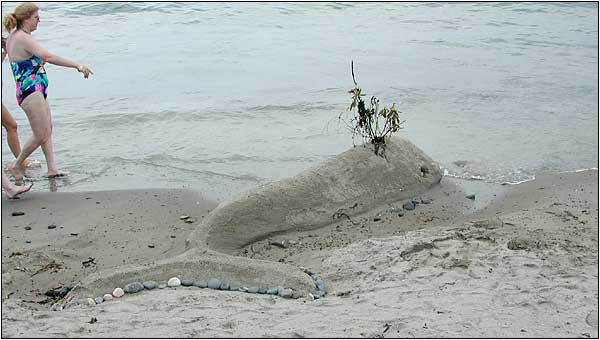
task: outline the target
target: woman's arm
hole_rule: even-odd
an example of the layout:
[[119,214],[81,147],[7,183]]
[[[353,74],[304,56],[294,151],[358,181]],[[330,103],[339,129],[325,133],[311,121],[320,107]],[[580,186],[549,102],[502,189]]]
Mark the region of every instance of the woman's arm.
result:
[[85,78],[88,78],[90,74],[94,73],[86,66],[82,64],[74,62],[65,58],[59,56],[51,53],[43,48],[33,37],[27,35],[23,37],[24,49],[30,53],[35,55],[39,57],[46,62],[59,66],[77,69],[78,71],[83,73]]

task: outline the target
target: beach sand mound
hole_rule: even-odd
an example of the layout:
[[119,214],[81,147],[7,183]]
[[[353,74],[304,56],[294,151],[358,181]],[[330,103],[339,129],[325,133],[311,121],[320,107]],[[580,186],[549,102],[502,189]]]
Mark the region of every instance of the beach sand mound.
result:
[[211,249],[228,254],[236,254],[238,250],[251,243],[288,231],[304,231],[318,228],[367,211],[384,204],[414,197],[426,191],[441,180],[442,176],[439,165],[408,140],[401,138],[388,139],[385,150],[385,158],[374,154],[370,146],[355,147],[294,177],[270,183],[245,193],[233,200],[221,204],[206,217],[197,230],[191,235],[189,245],[193,247],[207,246]]

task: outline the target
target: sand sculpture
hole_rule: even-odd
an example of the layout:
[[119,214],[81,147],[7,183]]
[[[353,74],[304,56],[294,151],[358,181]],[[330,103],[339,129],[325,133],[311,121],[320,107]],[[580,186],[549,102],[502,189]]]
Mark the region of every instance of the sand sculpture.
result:
[[116,287],[141,286],[136,283],[154,280],[167,280],[175,277],[199,287],[209,280],[218,280],[223,284],[213,288],[276,294],[286,297],[298,297],[308,295],[319,297],[325,294],[327,289],[319,276],[309,270],[281,263],[251,259],[234,255],[244,246],[271,236],[295,230],[311,230],[333,223],[338,219],[366,212],[382,204],[408,199],[418,195],[440,182],[442,174],[437,164],[407,139],[394,137],[386,143],[385,158],[374,154],[369,146],[357,146],[333,158],[290,178],[269,183],[244,193],[233,199],[222,203],[207,216],[191,234],[186,242],[186,250],[179,256],[143,266],[125,266],[92,274],[77,285],[55,308],[60,309],[72,303],[90,302],[114,291]]

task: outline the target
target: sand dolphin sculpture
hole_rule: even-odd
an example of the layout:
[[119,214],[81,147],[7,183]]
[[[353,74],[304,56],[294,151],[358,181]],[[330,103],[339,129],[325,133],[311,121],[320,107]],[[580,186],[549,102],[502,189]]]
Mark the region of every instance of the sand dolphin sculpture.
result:
[[97,296],[133,281],[165,279],[177,275],[192,278],[204,278],[213,277],[249,286],[264,287],[289,287],[304,293],[319,293],[314,281],[300,268],[287,264],[234,256],[246,245],[271,236],[293,230],[309,230],[325,226],[346,215],[350,217],[370,210],[384,204],[412,198],[421,194],[440,181],[442,174],[438,165],[411,142],[402,138],[391,138],[386,144],[385,157],[377,156],[369,145],[355,147],[296,176],[267,184],[242,194],[236,198],[222,203],[216,208],[199,224],[186,241],[187,250],[178,256],[142,266],[124,266],[92,274],[80,282],[61,306],[76,296]]
[[442,175],[439,165],[408,140],[403,138],[391,138],[386,143],[385,158],[374,154],[370,146],[357,146],[296,176],[267,184],[247,192],[232,200],[221,204],[206,217],[188,240],[188,247],[204,247],[224,253],[235,255],[239,249],[251,243],[291,230],[302,231],[319,228],[332,223],[338,218],[363,213],[383,204],[411,198],[424,192],[441,181]]

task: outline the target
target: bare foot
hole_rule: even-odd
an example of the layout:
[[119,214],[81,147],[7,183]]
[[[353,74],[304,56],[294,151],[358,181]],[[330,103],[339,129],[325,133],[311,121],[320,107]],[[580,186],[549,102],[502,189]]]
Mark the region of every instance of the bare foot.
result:
[[6,190],[6,194],[9,199],[18,199],[20,194],[22,194],[28,191],[32,188],[33,184],[34,183],[32,183],[28,185],[16,186],[16,185],[10,190]]
[[19,182],[23,180],[24,171],[25,170],[21,168],[16,166],[14,163],[10,163],[7,167],[9,171],[12,175],[15,180],[15,181]]
[[68,172],[56,170],[57,171],[49,171],[47,177],[50,178],[63,177],[68,175]]

